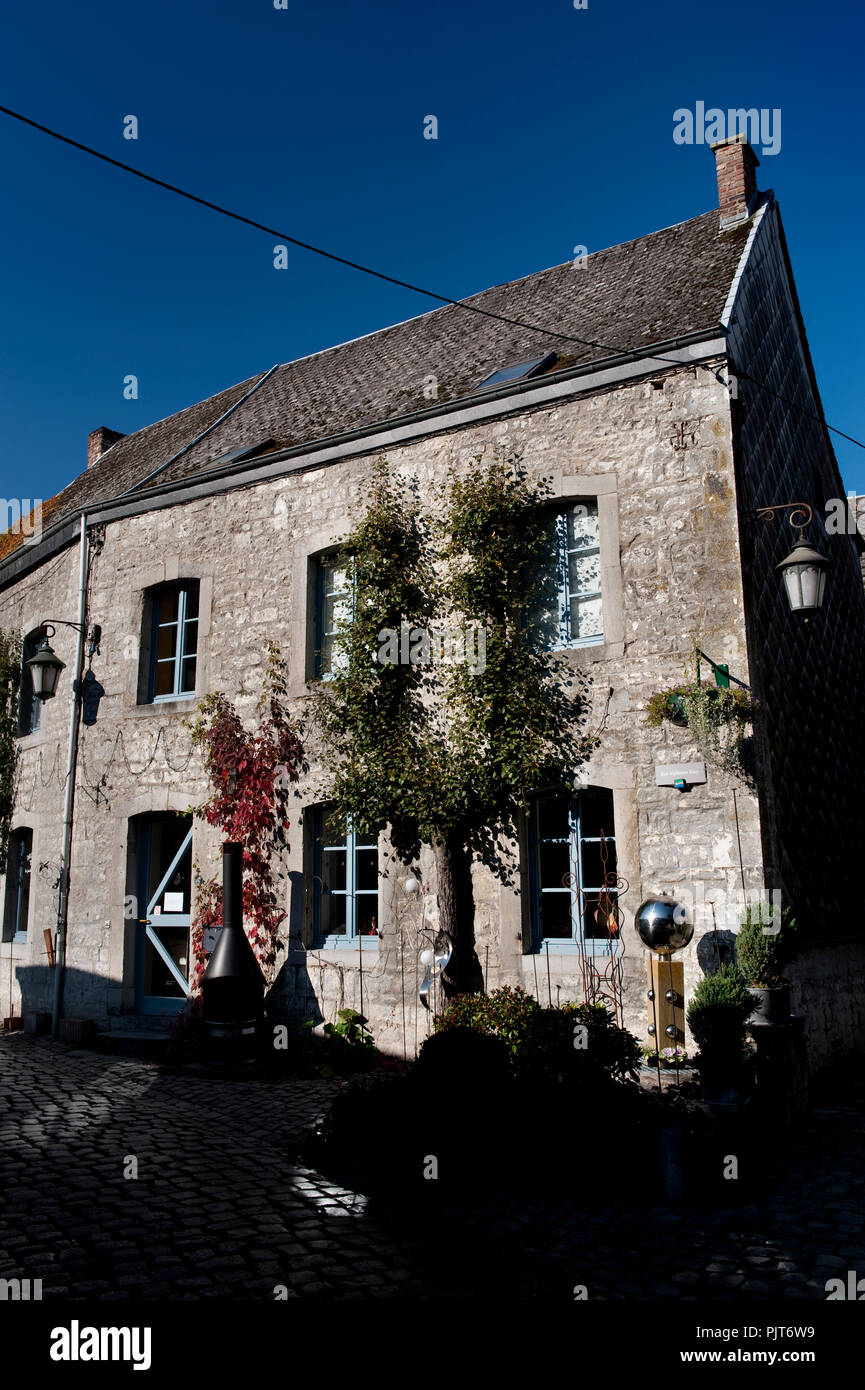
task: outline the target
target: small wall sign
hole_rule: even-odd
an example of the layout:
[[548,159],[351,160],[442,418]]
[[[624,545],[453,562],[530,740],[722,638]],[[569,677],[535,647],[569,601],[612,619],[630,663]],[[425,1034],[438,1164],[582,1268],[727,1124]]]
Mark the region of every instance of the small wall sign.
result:
[[213,951],[222,929],[221,925],[205,927],[203,933],[203,949],[205,953],[209,955]]

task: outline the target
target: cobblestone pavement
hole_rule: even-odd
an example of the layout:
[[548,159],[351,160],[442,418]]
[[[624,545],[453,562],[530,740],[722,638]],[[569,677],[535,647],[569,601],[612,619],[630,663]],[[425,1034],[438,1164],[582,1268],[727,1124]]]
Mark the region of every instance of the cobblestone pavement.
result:
[[[196,1075],[163,1074],[149,1063],[108,1058],[19,1034],[0,1038],[0,1278],[42,1278],[42,1298],[273,1298],[275,1285],[284,1285],[288,1298],[448,1297],[573,1298],[574,1284],[586,1284],[589,1298],[825,1299],[826,1279],[865,1269],[863,1144],[865,1104],[827,1105],[789,1146],[769,1177],[759,1204],[722,1211],[629,1207],[622,1203],[640,1175],[629,1170],[627,1154],[602,1156],[619,1201],[605,1203],[597,1190],[578,1202],[492,1197],[484,1204],[429,1211],[391,1211],[309,1170],[297,1158],[303,1134],[335,1093],[326,1081],[219,1080]],[[138,1178],[123,1177],[133,1157],[138,1162]]]

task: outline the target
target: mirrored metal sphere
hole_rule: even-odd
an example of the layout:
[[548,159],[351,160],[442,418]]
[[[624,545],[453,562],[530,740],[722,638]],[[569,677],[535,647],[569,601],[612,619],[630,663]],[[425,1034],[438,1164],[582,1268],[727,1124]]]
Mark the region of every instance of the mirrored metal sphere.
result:
[[651,896],[642,903],[636,914],[635,923],[641,939],[646,946],[659,954],[667,954],[685,947],[692,939],[694,926],[687,908],[667,894]]

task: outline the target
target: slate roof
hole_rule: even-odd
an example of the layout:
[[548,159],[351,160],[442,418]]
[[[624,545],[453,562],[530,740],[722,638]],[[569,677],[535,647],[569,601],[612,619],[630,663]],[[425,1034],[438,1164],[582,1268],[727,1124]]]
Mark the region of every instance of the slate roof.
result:
[[[441,404],[469,394],[486,376],[506,365],[558,351],[552,372],[613,354],[608,349],[636,351],[717,326],[751,225],[721,235],[716,210],[643,237],[591,254],[581,269],[568,263],[471,295],[466,302],[544,328],[574,335],[604,345],[588,349],[446,305],[367,336],[283,365],[233,415],[157,478],[160,485],[202,473],[225,453],[266,439],[283,448],[305,444],[347,431],[377,425],[432,405],[423,392],[425,378],[436,376]],[[258,381],[260,373],[121,440],[42,508],[45,523],[135,487],[214,422]],[[0,538],[0,558],[13,547],[8,536]]]

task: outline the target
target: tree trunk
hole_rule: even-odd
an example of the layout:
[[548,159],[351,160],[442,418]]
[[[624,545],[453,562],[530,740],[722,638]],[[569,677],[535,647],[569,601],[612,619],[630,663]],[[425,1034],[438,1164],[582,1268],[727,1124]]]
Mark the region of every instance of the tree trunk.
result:
[[471,855],[461,837],[452,832],[443,844],[434,846],[440,931],[448,937],[452,947],[451,957],[441,976],[444,995],[448,1000],[461,993],[484,993],[483,973],[474,946],[474,905],[471,874]]

